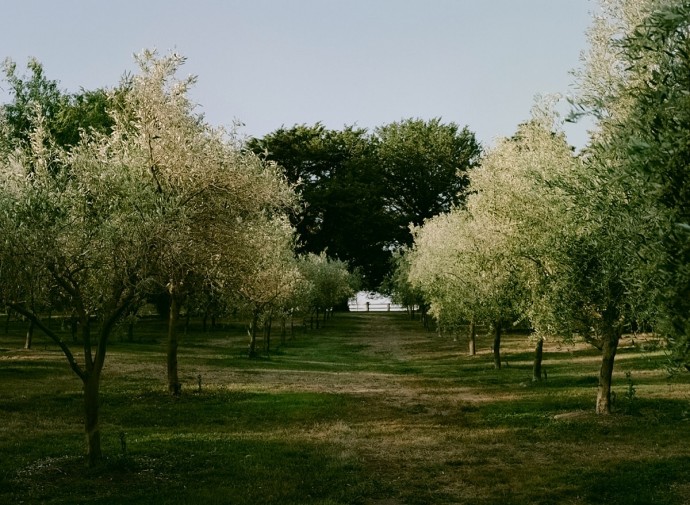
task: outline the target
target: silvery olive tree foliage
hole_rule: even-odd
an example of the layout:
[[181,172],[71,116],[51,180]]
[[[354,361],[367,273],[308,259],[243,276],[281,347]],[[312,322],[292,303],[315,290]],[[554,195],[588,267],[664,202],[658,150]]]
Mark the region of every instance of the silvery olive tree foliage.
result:
[[[156,235],[156,277],[160,290],[166,293],[170,302],[167,362],[168,388],[171,394],[180,394],[180,386],[177,370],[177,329],[180,310],[192,293],[204,290],[227,294],[246,293],[249,299],[261,306],[266,303],[264,295],[255,297],[256,277],[271,271],[276,277],[276,282],[282,282],[274,264],[265,270],[257,267],[267,254],[282,257],[292,252],[291,230],[286,227],[284,216],[296,203],[295,194],[274,163],[262,162],[255,154],[240,151],[232,137],[223,130],[210,127],[195,111],[187,93],[195,81],[195,77],[177,78],[185,59],[175,53],[160,59],[154,52],[146,51],[136,57],[142,71],[132,79],[131,89],[126,98],[126,105],[117,116],[114,134],[145,169],[146,180],[157,196],[156,209],[162,219]],[[258,282],[262,288],[271,289],[265,282]]]
[[287,218],[278,219],[272,218],[263,222],[256,221],[250,225],[251,229],[242,246],[242,250],[237,258],[237,267],[229,271],[228,284],[238,286],[233,295],[239,307],[244,308],[251,317],[249,332],[249,357],[257,356],[256,343],[260,319],[270,317],[273,312],[282,310],[289,306],[297,291],[301,287],[302,276],[294,252],[294,231]]
[[[186,96],[194,78],[177,79],[176,74],[184,59],[174,54],[162,57],[147,51],[136,57],[141,71],[108,95],[118,102],[111,107],[112,129],[83,131],[79,142],[64,149],[51,134],[40,106],[27,106],[31,113],[28,141],[4,142],[0,168],[0,301],[34,322],[62,349],[73,371],[83,381],[88,461],[95,465],[101,458],[98,391],[109,337],[117,322],[146,296],[164,289],[170,295],[172,314],[177,315],[186,294],[209,285],[229,295],[246,289],[262,271],[255,268],[268,244],[270,255],[291,255],[291,239],[268,240],[275,236],[290,237],[292,233],[283,212],[295,202],[294,194],[274,165],[263,163],[254,155],[241,153],[232,138],[204,123]],[[50,310],[75,314],[79,324],[79,352],[43,319]],[[168,358],[169,386],[177,392],[175,324],[171,324]],[[12,123],[3,114],[2,135],[13,134]],[[274,270],[276,278],[286,274]]]
[[319,314],[323,314],[324,320],[336,306],[345,304],[350,297],[354,294],[358,286],[358,280],[357,275],[350,272],[347,263],[336,259],[328,258],[325,253],[318,254],[309,253],[300,257],[298,265],[304,281],[303,285],[296,303],[304,311],[315,314],[318,322]]
[[[415,246],[408,258],[411,263],[409,277],[412,283],[420,288],[431,305],[431,312],[443,326],[472,323],[490,323],[497,332],[505,324],[544,314],[539,305],[543,304],[545,284],[553,272],[555,260],[544,255],[555,245],[556,232],[562,233],[566,226],[567,199],[555,183],[556,176],[573,167],[574,157],[563,136],[553,130],[554,122],[551,116],[542,113],[520,127],[514,137],[502,140],[484,155],[481,165],[470,173],[470,189],[465,208],[454,208],[451,212],[428,221],[415,233]],[[496,367],[500,366],[500,333],[496,332],[494,348]],[[553,329],[544,325],[539,338]]]
[[637,250],[629,251],[642,261],[641,275],[632,288],[650,300],[647,318],[652,321],[654,330],[669,339],[673,353],[673,365],[688,366],[690,326],[688,322],[688,287],[690,283],[690,236],[688,232],[690,219],[690,161],[687,155],[690,144],[690,99],[687,92],[690,87],[690,3],[686,0],[653,2],[648,15],[619,44],[622,59],[627,63],[627,72],[633,76],[620,91],[620,100],[630,102],[629,113],[602,124],[602,141],[592,145],[592,154],[610,162],[613,158],[626,179],[637,182],[636,191],[630,193],[644,212],[633,225],[639,238]]
[[[688,220],[688,143],[690,103],[687,92],[689,83],[690,5],[686,0],[603,1],[603,15],[592,31],[591,40],[600,40],[585,57],[585,64],[579,81],[580,89],[579,104],[598,119],[591,141],[584,153],[580,186],[584,195],[581,214],[598,232],[580,254],[591,257],[591,249],[598,247],[598,257],[609,259],[593,265],[606,275],[614,303],[602,312],[601,321],[611,321],[611,326],[628,329],[634,322],[669,338],[678,365],[687,362],[687,335],[688,237],[684,227]],[[618,339],[612,336],[603,342],[605,351],[609,348],[612,368]],[[611,82],[606,93],[592,83]],[[594,65],[604,58],[610,65]]]
[[[155,197],[141,180],[139,167],[113,155],[105,138],[85,141],[68,153],[54,144],[42,126],[42,119],[38,116],[28,144],[7,154],[0,163],[0,297],[3,303],[32,321],[61,348],[74,372],[83,382],[85,405],[85,427],[89,462],[94,465],[101,458],[100,433],[98,422],[98,392],[108,339],[116,323],[147,287],[151,270],[151,237],[155,231],[157,220],[151,201]],[[79,343],[76,349],[43,319],[49,310],[75,313],[79,326]]]
[[[517,310],[543,335],[579,336],[602,350],[596,411],[609,414],[611,407],[610,393],[614,359],[622,332],[646,326],[669,336],[680,363],[687,352],[688,216],[687,208],[688,86],[688,45],[690,10],[687,1],[605,0],[589,34],[590,51],[583,55],[583,69],[577,73],[579,93],[575,100],[579,112],[593,115],[596,120],[590,143],[576,159],[558,133],[538,113],[530,123],[521,126],[514,138],[502,141],[482,159],[482,166],[470,174],[470,194],[465,215],[456,209],[441,219],[428,221],[417,233],[410,278],[425,286],[434,311],[466,318],[472,305],[485,298],[479,286],[462,280],[462,276],[495,278],[494,269],[470,258],[487,258],[482,242],[493,244],[504,253],[503,272],[514,272],[519,285]],[[420,258],[428,253],[415,272],[415,255]]]

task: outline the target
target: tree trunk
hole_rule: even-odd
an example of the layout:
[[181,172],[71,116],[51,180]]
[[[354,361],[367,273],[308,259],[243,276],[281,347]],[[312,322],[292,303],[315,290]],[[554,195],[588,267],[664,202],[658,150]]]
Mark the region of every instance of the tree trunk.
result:
[[24,349],[31,349],[32,345],[34,330],[34,321],[30,319],[26,335]]
[[500,321],[496,321],[493,325],[494,335],[493,347],[494,363],[494,369],[501,369],[501,364],[500,347],[501,339],[502,325]]
[[78,320],[77,315],[73,313],[70,318],[70,329],[72,340],[75,344],[78,340],[77,334],[78,326]]
[[613,327],[603,338],[602,353],[602,360],[600,370],[596,406],[596,413],[606,415],[611,413],[611,390],[612,376],[615,356],[620,338],[620,331]]
[[251,326],[250,332],[249,357],[252,358],[256,356],[256,338],[259,315],[258,308],[253,311]]
[[287,328],[286,329],[287,320],[286,316],[282,316],[281,321],[281,346],[285,346],[286,342]]
[[[62,339],[47,326],[41,320],[34,312],[27,309],[21,304],[13,304],[12,308],[23,316],[28,318],[62,350],[71,368],[82,381],[84,394],[84,423],[88,464],[92,467],[98,464],[102,459],[99,420],[99,392],[101,373],[105,362],[108,339],[115,325],[126,312],[133,300],[133,294],[121,291],[118,297],[119,301],[113,308],[112,312],[106,313],[101,326],[95,348],[95,355],[91,337],[90,316],[81,303],[78,303],[79,320],[84,356],[83,368],[78,362],[71,350]],[[77,314],[72,314],[73,321],[77,319]]]
[[181,395],[181,386],[178,375],[178,361],[177,357],[178,351],[178,335],[177,328],[180,311],[180,305],[177,295],[171,291],[171,299],[169,319],[168,334],[167,359],[167,372],[168,390],[170,394],[177,396]]
[[469,355],[472,356],[476,355],[476,328],[475,321],[471,320],[469,324]]
[[532,381],[537,382],[542,380],[542,368],[543,346],[544,342],[543,338],[539,338],[537,342],[535,350],[535,354],[533,366],[533,376]]
[[11,317],[11,310],[8,306],[7,311],[5,323],[5,335],[8,335],[9,333],[9,329]]
[[270,344],[272,324],[272,317],[270,314],[266,319],[264,325],[264,332],[265,354],[268,355],[270,354]]
[[92,467],[96,466],[102,458],[99,421],[99,400],[100,370],[94,369],[83,382],[84,388],[85,424],[85,430],[87,449],[87,455],[88,465]]

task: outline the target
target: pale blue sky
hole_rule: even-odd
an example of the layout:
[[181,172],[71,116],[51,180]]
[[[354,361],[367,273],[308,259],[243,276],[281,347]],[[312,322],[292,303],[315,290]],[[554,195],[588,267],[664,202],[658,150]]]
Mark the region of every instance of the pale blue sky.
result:
[[[30,55],[42,62],[49,78],[59,80],[62,88],[70,91],[116,85],[124,72],[136,70],[132,55],[144,48],[174,50],[189,58],[183,72],[198,75],[199,80],[192,95],[212,125],[230,125],[235,119],[244,123],[243,134],[261,136],[281,126],[322,121],[329,129],[355,124],[368,129],[407,117],[434,118],[469,126],[486,146],[497,136],[511,135],[518,123],[528,118],[535,93],[572,93],[569,71],[578,66],[580,53],[586,47],[585,32],[597,3],[591,0],[113,0],[0,0],[3,24],[0,34],[0,58],[11,57],[23,69]],[[585,143],[584,126],[567,129],[570,141],[579,147]]]

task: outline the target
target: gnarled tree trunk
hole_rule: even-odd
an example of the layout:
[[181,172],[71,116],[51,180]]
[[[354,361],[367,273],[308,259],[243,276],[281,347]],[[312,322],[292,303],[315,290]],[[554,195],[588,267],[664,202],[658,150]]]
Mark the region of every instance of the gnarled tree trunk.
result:
[[468,331],[469,335],[469,347],[468,352],[470,356],[476,355],[476,325],[474,320],[470,320]]
[[96,466],[102,458],[99,419],[99,391],[101,370],[95,367],[86,376],[83,380],[84,394],[85,420],[85,430],[87,449],[87,459],[90,467]]
[[178,370],[178,361],[177,357],[179,344],[178,339],[178,333],[177,329],[180,311],[180,304],[175,290],[171,289],[171,297],[168,330],[167,361],[167,374],[168,390],[170,394],[177,396],[181,395],[181,385],[179,381]]
[[532,381],[537,382],[542,380],[542,368],[543,348],[544,340],[540,337],[537,342],[535,349],[535,353],[533,367],[533,374]]
[[249,354],[248,352],[250,358],[256,357],[257,353],[256,352],[256,345],[257,329],[259,317],[259,310],[254,308],[252,315],[252,320],[250,330],[250,335]]
[[502,332],[502,324],[500,320],[494,322],[493,326],[494,336],[493,344],[494,366],[495,369],[501,369],[501,364],[500,347]]
[[29,320],[29,326],[28,326],[26,335],[25,340],[24,349],[31,349],[33,340],[34,330],[35,324],[33,320]]
[[612,377],[614,362],[621,333],[619,329],[614,327],[609,329],[602,339],[602,359],[600,369],[597,395],[596,406],[596,414],[611,414],[611,391]]

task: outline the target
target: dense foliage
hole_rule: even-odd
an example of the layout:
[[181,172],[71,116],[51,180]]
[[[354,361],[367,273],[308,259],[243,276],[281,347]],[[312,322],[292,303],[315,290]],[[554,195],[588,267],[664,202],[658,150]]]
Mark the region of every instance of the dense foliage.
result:
[[409,281],[422,289],[441,325],[475,320],[528,320],[539,337],[583,338],[602,351],[596,412],[609,414],[612,370],[621,334],[647,328],[667,338],[679,364],[688,354],[687,298],[688,288],[688,142],[690,132],[688,91],[690,70],[690,5],[687,1],[605,0],[589,34],[591,46],[578,77],[577,113],[593,115],[597,122],[589,144],[576,158],[563,140],[549,103],[538,103],[533,119],[486,153],[480,167],[470,172],[470,195],[466,206],[453,208],[449,214],[428,221],[415,231],[415,246],[409,254]]
[[[171,322],[168,338],[168,378],[170,391],[178,395],[176,321],[181,306],[191,293],[212,288],[226,297],[239,292],[261,308],[277,297],[289,279],[292,255],[292,231],[283,214],[295,202],[293,191],[272,164],[266,164],[250,153],[241,153],[223,131],[214,130],[195,115],[186,94],[194,79],[179,80],[174,76],[184,60],[175,54],[161,58],[149,51],[137,56],[141,72],[106,97],[121,106],[110,108],[111,127],[105,130],[81,128],[79,142],[71,146],[54,137],[44,113],[61,94],[41,94],[21,109],[24,115],[15,115],[26,93],[17,93],[17,102],[4,109],[4,149],[0,164],[0,301],[36,324],[60,346],[74,371],[84,382],[87,437],[90,463],[96,463],[101,456],[98,416],[98,391],[108,340],[116,323],[126,314],[132,314],[148,296],[162,292],[169,294]],[[79,323],[83,360],[43,320],[53,312],[72,314]],[[25,87],[32,89],[34,80],[43,78],[34,66],[34,78]]]
[[452,123],[444,124],[438,119],[429,120],[409,119],[379,127],[370,133],[363,129],[348,127],[340,131],[328,130],[322,125],[297,125],[288,129],[282,128],[259,139],[250,139],[246,145],[249,149],[282,167],[288,180],[296,184],[304,205],[293,218],[300,240],[300,250],[317,254],[325,250],[329,257],[347,262],[361,271],[365,285],[371,289],[377,288],[390,271],[393,251],[412,243],[409,224],[419,225],[426,219],[448,210],[463,201],[467,182],[467,172],[477,161],[480,149],[473,133]]

